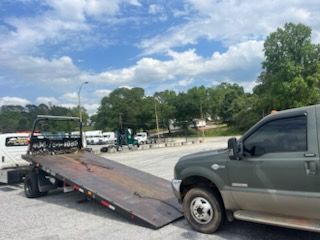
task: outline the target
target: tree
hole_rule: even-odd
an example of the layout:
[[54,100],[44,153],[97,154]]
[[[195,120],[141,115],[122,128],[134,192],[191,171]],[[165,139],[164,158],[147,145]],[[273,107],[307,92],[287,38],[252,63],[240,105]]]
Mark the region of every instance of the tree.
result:
[[254,93],[259,96],[259,104],[265,111],[269,112],[273,109],[279,110],[313,104],[319,102],[320,96],[320,46],[311,42],[311,28],[301,24],[288,23],[282,28],[278,28],[276,32],[271,33],[267,38],[264,44],[265,60],[263,63],[263,70],[258,79],[259,85],[254,89]]
[[258,98],[257,96],[253,94],[248,93],[237,99],[238,109],[233,114],[230,123],[230,125],[238,130],[242,131],[246,131],[247,130],[251,127],[262,117],[262,113],[261,112],[258,108],[257,103]]
[[[59,106],[48,106],[44,104],[40,104],[39,106],[29,104],[24,107],[22,106],[12,106],[10,105],[2,106],[0,110],[0,132],[7,133],[5,132],[27,131],[31,131],[33,121],[36,119],[37,115],[56,115],[63,116],[79,116],[78,108],[74,108],[72,109]],[[88,118],[88,116],[85,109],[83,109],[83,113],[84,120]]]
[[152,97],[146,97],[144,93],[144,89],[140,88],[134,88],[130,89],[126,88],[119,88],[111,92],[109,96],[105,97],[101,100],[101,106],[99,107],[97,115],[94,117],[96,122],[95,127],[97,128],[114,130],[123,127],[127,127],[136,130],[141,129],[146,130],[150,128],[155,125],[154,116],[154,101]]
[[169,133],[170,131],[170,120],[172,120],[176,119],[176,116],[177,110],[175,106],[175,103],[177,99],[177,95],[175,91],[170,90],[166,90],[162,92],[156,92],[154,95],[155,104],[157,104],[157,108],[159,121],[159,124],[168,129]]

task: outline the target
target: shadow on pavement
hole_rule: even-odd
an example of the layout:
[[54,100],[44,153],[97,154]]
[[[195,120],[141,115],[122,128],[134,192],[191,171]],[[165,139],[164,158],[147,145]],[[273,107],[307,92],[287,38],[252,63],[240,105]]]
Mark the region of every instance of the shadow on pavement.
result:
[[[232,222],[227,222],[220,228],[221,229],[210,237],[215,236],[219,239],[223,239],[230,240],[234,239],[241,240],[298,240],[316,240],[320,239],[320,234],[311,232],[285,228],[267,225],[259,224],[248,222],[236,220]],[[202,234],[195,231],[190,227],[185,219],[181,221],[175,222],[174,225],[181,228],[182,228],[186,231],[180,235],[186,239],[195,239],[202,235]],[[207,235],[208,237],[211,235]]]
[[[103,206],[94,200],[90,200],[86,199],[84,195],[78,192],[74,192],[64,193],[60,190],[54,190],[50,191],[48,195],[37,198],[34,199],[44,203],[55,204],[67,208],[73,209],[75,210],[84,212],[89,214],[93,214],[97,216],[103,217],[120,222],[130,222],[122,216],[118,214]],[[16,195],[20,195],[21,197],[25,197],[24,193],[25,192],[21,191]]]

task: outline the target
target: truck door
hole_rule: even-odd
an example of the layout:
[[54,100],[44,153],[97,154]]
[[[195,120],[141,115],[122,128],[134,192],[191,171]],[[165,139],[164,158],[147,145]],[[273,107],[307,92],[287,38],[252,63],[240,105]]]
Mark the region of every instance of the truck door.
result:
[[4,134],[1,138],[1,150],[0,169],[5,168],[13,168],[21,166],[25,166],[29,165],[29,163],[22,159],[21,156],[22,154],[26,154],[28,147],[28,138],[27,136],[23,136],[17,135],[18,136]]
[[320,218],[320,198],[319,157],[317,131],[315,108],[308,108],[305,110],[283,115],[273,118],[265,122],[243,140],[244,157],[239,161],[229,161],[230,177],[230,187],[235,200],[240,209],[259,211],[298,217]]

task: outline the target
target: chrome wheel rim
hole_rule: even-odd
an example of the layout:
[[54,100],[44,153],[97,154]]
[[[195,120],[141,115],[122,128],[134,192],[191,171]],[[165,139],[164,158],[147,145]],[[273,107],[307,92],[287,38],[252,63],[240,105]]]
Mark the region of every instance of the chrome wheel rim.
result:
[[191,202],[190,206],[190,210],[191,214],[195,221],[201,224],[208,224],[213,218],[214,214],[213,209],[209,201],[204,198],[200,197],[195,197]]

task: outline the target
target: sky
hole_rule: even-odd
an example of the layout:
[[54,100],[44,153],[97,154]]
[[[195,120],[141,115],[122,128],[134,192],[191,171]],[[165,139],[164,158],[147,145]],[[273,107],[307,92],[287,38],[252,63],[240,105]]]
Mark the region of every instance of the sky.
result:
[[15,104],[21,105],[42,103],[70,107],[77,106],[77,92],[81,83],[88,81],[81,91],[81,102],[91,115],[96,112],[102,98],[118,87],[144,87],[148,96],[157,91],[169,90],[184,91],[195,86],[215,86],[222,82],[238,83],[242,85],[246,91],[251,91],[261,70],[261,63],[264,59],[263,43],[268,35],[287,22],[302,23],[313,28],[312,42],[320,43],[320,5],[319,0],[298,1],[294,0],[277,1],[273,0],[247,1],[231,0],[59,0],[0,0],[0,105]]

